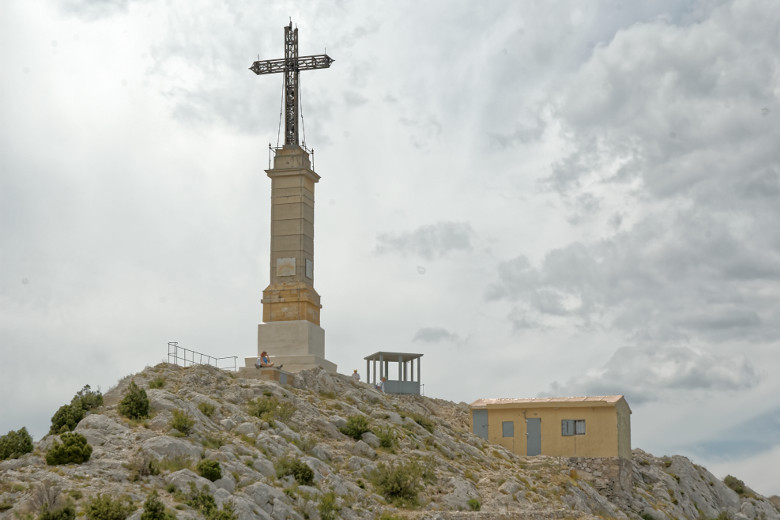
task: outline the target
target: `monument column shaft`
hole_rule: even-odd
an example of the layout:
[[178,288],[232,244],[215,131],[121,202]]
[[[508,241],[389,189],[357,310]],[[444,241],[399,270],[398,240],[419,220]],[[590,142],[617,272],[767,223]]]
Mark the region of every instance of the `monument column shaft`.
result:
[[299,140],[298,124],[297,126],[299,108],[298,95],[299,74],[298,61],[298,28],[293,29],[291,25],[285,27],[285,65],[284,80],[285,102],[285,145],[298,145]]
[[274,168],[266,171],[272,182],[271,203],[271,231],[270,284],[263,292],[263,322],[305,320],[320,325],[320,297],[314,288],[314,188],[320,177],[311,169],[308,153],[298,146],[286,146],[275,151]]

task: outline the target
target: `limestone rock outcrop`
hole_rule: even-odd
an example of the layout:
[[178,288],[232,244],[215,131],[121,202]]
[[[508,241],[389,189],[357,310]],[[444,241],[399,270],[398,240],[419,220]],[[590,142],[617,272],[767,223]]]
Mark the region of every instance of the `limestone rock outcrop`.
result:
[[[144,500],[155,489],[166,507],[180,518],[203,518],[185,499],[192,486],[210,493],[218,506],[230,503],[239,519],[320,519],[323,504],[331,503],[330,512],[343,519],[403,518],[435,519],[590,518],[650,519],[715,518],[780,520],[777,505],[746,487],[739,495],[705,469],[680,456],[658,458],[637,449],[630,464],[632,483],[629,489],[606,485],[597,461],[580,462],[554,457],[519,457],[468,432],[468,406],[419,396],[389,396],[351,378],[315,369],[298,373],[289,385],[240,377],[208,366],[180,367],[161,363],[131,377],[148,392],[152,413],[145,421],[131,421],[120,416],[116,407],[131,379],[127,377],[105,395],[104,403],[75,427],[94,448],[90,461],[77,465],[47,466],[44,457],[56,437],[51,435],[36,443],[34,452],[17,459],[0,462],[0,519],[36,518],[43,506],[71,503],[79,514],[97,494],[128,497],[136,509],[129,518],[140,519]],[[396,500],[381,493],[381,475],[399,468],[415,471],[416,499]],[[352,415],[364,416],[372,429],[357,440],[338,431]],[[222,476],[212,482],[197,473],[197,463],[204,458],[219,462]],[[279,468],[292,459],[311,470],[311,481],[300,482]],[[183,413],[193,421],[186,435],[171,426],[174,417]],[[249,403],[261,399],[270,404],[267,413],[254,416]],[[150,381],[164,381],[163,388],[148,389]]]

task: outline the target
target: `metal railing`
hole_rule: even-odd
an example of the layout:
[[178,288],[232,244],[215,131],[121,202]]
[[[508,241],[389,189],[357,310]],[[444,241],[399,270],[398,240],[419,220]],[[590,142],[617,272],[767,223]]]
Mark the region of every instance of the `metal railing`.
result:
[[[216,357],[205,354],[179,346],[177,342],[168,342],[168,363],[185,367],[197,365],[210,365],[223,370],[237,371],[237,356]],[[232,366],[227,362],[224,360],[232,360]]]

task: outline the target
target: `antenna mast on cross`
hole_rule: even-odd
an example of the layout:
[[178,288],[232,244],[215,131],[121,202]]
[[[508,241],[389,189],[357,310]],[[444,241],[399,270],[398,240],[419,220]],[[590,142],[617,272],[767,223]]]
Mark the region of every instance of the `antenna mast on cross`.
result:
[[299,120],[299,71],[327,68],[335,61],[326,54],[298,57],[298,28],[293,29],[291,20],[289,25],[285,27],[285,57],[281,59],[255,61],[249,69],[258,75],[276,73],[284,73],[285,135],[285,146],[299,146],[298,118]]

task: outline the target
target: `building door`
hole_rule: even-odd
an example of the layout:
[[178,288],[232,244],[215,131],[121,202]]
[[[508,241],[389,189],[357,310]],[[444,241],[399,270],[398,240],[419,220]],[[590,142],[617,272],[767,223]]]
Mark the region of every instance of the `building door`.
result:
[[473,433],[482,438],[488,441],[488,414],[487,410],[473,410]]
[[526,454],[529,456],[541,455],[541,418],[528,418],[526,421],[527,449]]

